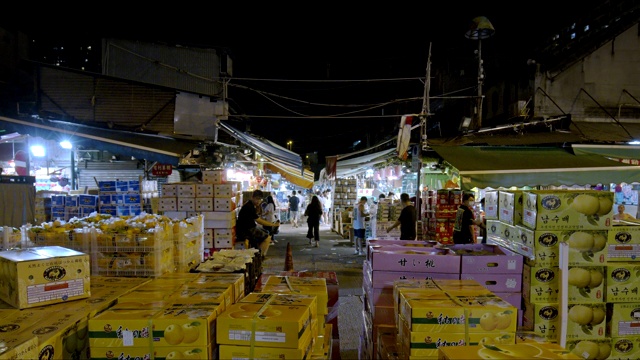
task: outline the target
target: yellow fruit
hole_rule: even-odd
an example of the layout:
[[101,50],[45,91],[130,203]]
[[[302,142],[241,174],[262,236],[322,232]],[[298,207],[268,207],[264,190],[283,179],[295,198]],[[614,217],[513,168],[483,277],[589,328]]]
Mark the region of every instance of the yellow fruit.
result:
[[479,342],[479,344],[484,345],[484,344],[493,345],[496,343],[495,340],[489,337],[483,337]]
[[579,341],[576,345],[572,351],[572,353],[576,355],[582,359],[589,360],[593,360],[597,359],[599,352],[599,347],[597,343],[590,341]]
[[511,324],[512,320],[510,315],[503,312],[500,312],[495,316],[496,320],[496,329],[501,330],[507,329]]
[[591,195],[585,194],[581,194],[576,196],[573,201],[571,205],[574,210],[580,213],[587,215],[593,215],[598,212],[600,207],[600,203],[597,197]]
[[171,345],[175,345],[179,344],[183,341],[184,335],[183,329],[180,325],[172,324],[168,326],[167,327],[164,332],[164,337],[167,342]]
[[611,345],[607,343],[599,343],[599,353],[597,357],[597,360],[606,360],[611,354]]
[[591,268],[590,273],[590,281],[588,286],[592,289],[597,287],[601,285],[603,280],[603,274],[599,271]]
[[569,319],[574,322],[580,325],[587,325],[592,321],[593,317],[593,312],[592,308],[587,306],[581,305],[575,305],[569,309]]
[[578,231],[570,235],[568,242],[570,248],[575,250],[582,251],[589,251],[593,248],[594,244],[594,238],[592,234],[586,232]]
[[569,269],[568,276],[568,283],[579,288],[583,288],[589,286],[591,279],[591,274],[589,270],[579,267],[573,267]]
[[165,359],[182,359],[182,355],[180,352],[176,351],[172,351],[166,355]]
[[607,244],[607,238],[601,234],[597,233],[593,235],[593,239],[594,241],[592,249],[591,249],[593,253],[599,252],[603,250]]
[[599,197],[599,208],[597,212],[597,215],[602,216],[609,214],[609,212],[611,212],[613,206],[613,202],[611,198],[609,197]]
[[197,323],[188,323],[182,325],[183,330],[184,334],[183,342],[188,344],[191,343],[195,342],[198,338],[200,334],[199,328]]
[[483,348],[477,351],[480,358],[485,359],[529,359],[538,357],[543,351],[539,348],[534,345],[523,343],[519,344],[518,348],[510,350],[502,349],[500,351],[487,348]]
[[491,331],[495,329],[497,325],[496,316],[493,312],[488,312],[481,316],[479,323],[482,329],[487,331]]
[[63,338],[64,347],[67,353],[73,354],[76,350],[77,346],[77,333],[75,332],[70,332],[67,337]]
[[606,314],[604,310],[601,308],[593,308],[592,311],[592,319],[589,324],[592,325],[597,325],[603,322],[605,318]]

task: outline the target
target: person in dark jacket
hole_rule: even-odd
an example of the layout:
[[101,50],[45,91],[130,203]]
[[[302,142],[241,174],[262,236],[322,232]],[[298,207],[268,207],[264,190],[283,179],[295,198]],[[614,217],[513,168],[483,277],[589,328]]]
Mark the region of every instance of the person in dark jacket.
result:
[[321,204],[317,196],[315,194],[311,200],[305,211],[304,216],[307,216],[308,232],[306,236],[309,240],[309,244],[312,245],[313,243],[313,238],[315,241],[315,247],[319,247],[319,234],[320,218],[322,217],[323,211]]

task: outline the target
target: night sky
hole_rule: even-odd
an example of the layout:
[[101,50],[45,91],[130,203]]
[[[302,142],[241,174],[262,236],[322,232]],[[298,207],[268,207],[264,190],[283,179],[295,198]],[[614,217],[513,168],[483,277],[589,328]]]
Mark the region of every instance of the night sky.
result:
[[320,158],[360,149],[397,134],[399,114],[420,112],[430,43],[432,67],[445,66],[451,60],[475,62],[474,53],[477,43],[464,37],[472,18],[486,15],[496,30],[494,36],[482,42],[483,57],[509,57],[521,62],[534,55],[536,46],[590,8],[593,1],[542,1],[532,2],[476,1],[424,2],[354,3],[292,3],[288,6],[246,3],[233,9],[215,2],[203,7],[185,3],[157,4],[145,12],[112,6],[115,10],[85,11],[80,9],[71,16],[58,9],[44,17],[22,12],[12,18],[3,13],[3,22],[34,36],[61,39],[116,37],[188,46],[223,47],[229,50],[233,59],[234,77],[229,86],[229,101],[236,114],[230,118],[231,124],[285,146],[287,141],[293,141],[293,151],[302,154],[317,151]]

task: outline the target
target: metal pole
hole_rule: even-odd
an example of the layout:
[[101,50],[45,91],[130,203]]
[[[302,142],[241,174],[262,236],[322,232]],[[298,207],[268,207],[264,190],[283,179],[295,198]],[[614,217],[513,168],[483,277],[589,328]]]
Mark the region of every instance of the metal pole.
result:
[[70,170],[71,168],[70,174],[71,178],[70,180],[71,184],[71,188],[72,190],[76,190],[77,189],[76,182],[76,171],[74,149],[72,149],[74,148],[70,149]]
[[477,106],[476,123],[474,127],[477,130],[481,128],[482,124],[482,118],[483,98],[482,87],[484,78],[481,51],[481,40],[479,36],[478,43],[478,89]]

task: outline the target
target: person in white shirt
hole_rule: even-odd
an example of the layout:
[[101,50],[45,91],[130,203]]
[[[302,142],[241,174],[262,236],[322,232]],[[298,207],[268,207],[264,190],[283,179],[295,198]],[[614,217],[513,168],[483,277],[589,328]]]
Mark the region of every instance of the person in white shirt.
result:
[[330,224],[331,219],[330,218],[330,212],[332,204],[331,193],[328,189],[324,191],[323,197],[325,201],[323,205],[323,216],[325,224]]
[[320,224],[326,224],[326,220],[324,212],[326,199],[324,195],[324,191],[322,194],[320,191],[316,191],[316,196],[321,205],[322,211],[323,211],[320,220]]

